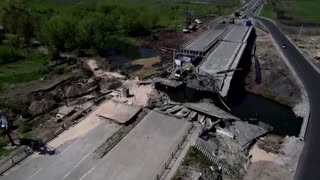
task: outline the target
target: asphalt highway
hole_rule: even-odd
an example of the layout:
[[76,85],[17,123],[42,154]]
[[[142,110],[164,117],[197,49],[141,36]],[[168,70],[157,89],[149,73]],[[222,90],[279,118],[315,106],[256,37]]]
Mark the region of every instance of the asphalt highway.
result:
[[296,180],[320,180],[320,142],[318,138],[320,138],[320,75],[316,69],[310,63],[299,51],[286,37],[278,28],[274,23],[267,19],[261,18],[256,18],[265,25],[275,40],[281,48],[285,44],[287,48],[283,48],[283,53],[287,58],[297,74],[300,78],[307,92],[310,104],[310,117],[305,137],[305,142],[302,154],[301,154],[297,169],[296,170],[294,178]]

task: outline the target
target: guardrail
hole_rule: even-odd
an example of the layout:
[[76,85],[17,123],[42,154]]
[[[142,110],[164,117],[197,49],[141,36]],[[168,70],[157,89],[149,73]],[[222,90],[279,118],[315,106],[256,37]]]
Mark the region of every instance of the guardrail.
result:
[[221,163],[219,161],[216,157],[214,157],[200,146],[201,145],[196,144],[195,147],[197,149],[204,155],[208,158],[214,163],[225,173],[230,176],[234,179],[236,178],[232,172]]
[[170,155],[169,157],[165,162],[163,166],[159,171],[155,177],[154,180],[158,180],[162,179],[162,177],[164,173],[166,170],[169,170],[173,167],[170,167],[170,165],[172,162],[172,161],[174,158],[179,156],[183,148],[185,147],[187,138],[190,137],[190,133],[191,135],[194,129],[195,129],[195,125],[193,124],[191,124],[189,128],[187,130],[181,141],[180,141],[174,149],[174,150]]

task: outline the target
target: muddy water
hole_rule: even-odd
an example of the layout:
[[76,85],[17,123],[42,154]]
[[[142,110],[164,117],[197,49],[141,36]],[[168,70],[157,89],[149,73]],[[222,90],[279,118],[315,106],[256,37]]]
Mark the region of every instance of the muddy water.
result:
[[250,122],[251,123],[256,124],[260,121],[266,123],[270,125],[274,128],[273,133],[284,136],[286,135],[293,136],[298,136],[300,131],[303,120],[301,117],[297,117],[292,110],[288,107],[274,101],[272,101],[261,96],[252,94],[247,92],[243,90],[243,91],[232,92],[229,94],[227,102],[231,109],[233,114],[242,119]]
[[132,48],[129,48],[122,50],[111,49],[107,51],[107,55],[106,56],[109,61],[114,65],[123,65],[129,63],[134,60],[138,59],[155,57],[158,55],[151,50],[152,49],[131,47]]
[[[253,124],[258,124],[259,121],[270,125],[274,128],[273,133],[278,135],[285,136],[287,135],[292,136],[298,136],[299,134],[302,123],[302,118],[296,117],[293,111],[288,107],[260,96],[238,89],[239,90],[231,91],[229,94],[226,102],[230,108],[232,114],[242,119],[243,120]],[[211,99],[218,106],[223,109],[227,110],[221,102],[216,94],[207,92],[203,92],[191,89],[187,87],[181,87],[177,89],[167,88],[161,88],[159,89],[167,93],[170,98],[174,101],[179,102],[196,102],[202,99]]]

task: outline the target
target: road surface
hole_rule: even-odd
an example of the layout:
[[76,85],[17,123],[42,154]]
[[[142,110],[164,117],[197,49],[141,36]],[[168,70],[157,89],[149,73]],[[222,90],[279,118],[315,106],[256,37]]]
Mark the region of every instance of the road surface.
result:
[[[130,131],[102,160],[94,166],[85,174],[81,180],[153,180],[157,174],[171,155],[178,144],[186,133],[191,124],[187,121],[169,116],[153,111],[152,111],[146,115],[137,126]],[[70,177],[78,175],[76,172],[70,174]],[[72,179],[78,180],[76,177]]]
[[291,64],[304,85],[308,95],[310,104],[310,112],[311,112],[307,130],[305,137],[305,143],[294,178],[296,180],[320,180],[320,144],[318,139],[320,136],[320,75],[314,67],[304,57],[299,51],[274,24],[270,21],[266,19],[262,18],[258,18],[268,29],[271,34],[280,47],[284,44],[286,44],[286,49],[283,49],[283,52]]
[[[55,148],[57,153],[53,155],[40,155],[36,153],[26,159],[19,165],[11,169],[3,176],[0,179],[7,180],[55,180],[59,179],[72,180],[78,180],[88,172],[93,165],[95,165],[98,159],[93,159],[92,154],[94,150],[115,132],[120,128],[117,125],[109,123],[104,120],[102,120],[93,113],[85,119],[75,126],[63,133],[55,139],[48,143],[49,146]],[[75,176],[73,172],[78,172]]]

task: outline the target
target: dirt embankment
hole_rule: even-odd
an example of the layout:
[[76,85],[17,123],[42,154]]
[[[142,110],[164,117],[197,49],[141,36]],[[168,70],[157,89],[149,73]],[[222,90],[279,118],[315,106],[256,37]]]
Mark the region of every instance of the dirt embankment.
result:
[[265,33],[265,34],[258,36],[256,42],[256,54],[255,59],[251,67],[251,70],[246,79],[246,89],[251,92],[255,93],[276,101],[289,106],[293,107],[301,102],[301,91],[298,85],[294,79],[292,73],[286,65],[284,61],[273,44],[271,38],[269,34]]
[[284,138],[280,137],[275,137],[271,135],[264,138],[264,142],[269,141],[269,149],[274,145],[274,141],[282,141],[278,148],[279,153],[271,152],[267,152],[263,149],[260,148],[259,142],[251,148],[249,153],[252,157],[250,161],[251,163],[249,167],[246,176],[243,178],[246,180],[257,180],[255,179],[264,180],[270,180],[268,179],[277,180],[288,180],[293,178],[300,154],[302,150],[303,146],[303,142],[297,138],[293,137],[288,137]]
[[302,25],[296,26],[291,26],[285,25],[278,23],[283,31],[289,36],[300,49],[303,53],[306,58],[307,58],[313,63],[320,69],[320,25],[316,26],[300,26]]

